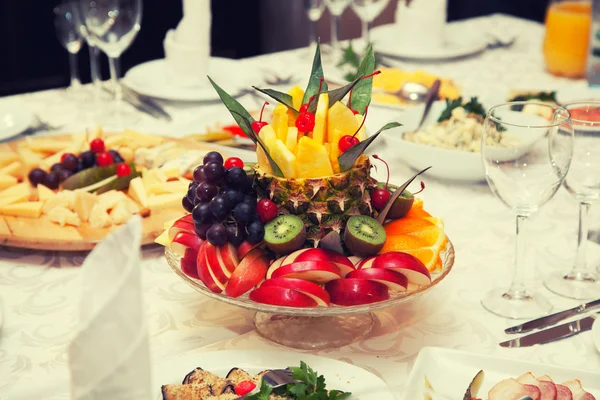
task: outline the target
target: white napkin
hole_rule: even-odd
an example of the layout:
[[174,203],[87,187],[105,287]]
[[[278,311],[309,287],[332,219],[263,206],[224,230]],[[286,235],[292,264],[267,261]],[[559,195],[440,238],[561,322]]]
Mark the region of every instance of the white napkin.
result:
[[141,220],[139,216],[135,216],[124,226],[119,228],[95,248],[84,261],[81,272],[82,276],[82,294],[80,306],[80,319],[78,331],[68,349],[72,400],[144,400],[151,399],[151,379],[149,341],[142,295],[140,264]]
[[196,48],[210,48],[211,13],[210,0],[183,0],[183,17],[176,29],[174,37],[175,43]]

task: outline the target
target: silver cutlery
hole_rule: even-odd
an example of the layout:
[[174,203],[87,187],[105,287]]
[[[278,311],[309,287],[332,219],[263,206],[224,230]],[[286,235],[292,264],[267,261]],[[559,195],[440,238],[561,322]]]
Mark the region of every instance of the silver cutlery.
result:
[[63,126],[54,126],[47,122],[40,119],[39,115],[34,115],[35,123],[31,126],[21,133],[21,135],[31,135],[35,134],[39,132],[48,131],[52,131],[60,129]]
[[536,329],[545,328],[554,325],[559,322],[568,318],[586,313],[592,310],[600,308],[600,299],[599,299],[578,306],[573,308],[549,315],[536,319],[505,329],[505,333],[509,334],[526,333]]
[[[278,369],[276,370],[271,370],[267,372],[262,376],[262,380],[266,382],[270,386],[274,389],[297,382],[292,378],[292,371],[289,369]],[[256,390],[246,395],[241,396],[234,400],[241,400],[254,393],[258,390]],[[259,390],[260,388],[260,384],[257,388]]]
[[[170,122],[172,118],[162,107],[152,100],[138,94],[132,90],[123,86],[122,87],[123,101],[131,105],[139,111],[149,115],[157,119],[163,119]],[[115,94],[111,89],[104,87],[103,90],[113,95]]]
[[491,41],[488,42],[487,47],[488,50],[496,49],[501,48],[509,48],[516,42],[517,36],[513,37],[508,40],[502,40],[497,37],[493,35],[488,35],[491,37]]
[[599,317],[598,313],[590,316],[574,321],[560,325],[524,336],[506,341],[499,344],[502,347],[512,348],[517,347],[528,347],[539,344],[544,344],[568,338],[591,329],[595,321]]
[[425,104],[422,117],[420,121],[415,130],[417,133],[423,125],[428,115],[432,105],[434,101],[438,100],[438,95],[441,84],[441,81],[438,79],[436,79],[425,96],[424,100]]

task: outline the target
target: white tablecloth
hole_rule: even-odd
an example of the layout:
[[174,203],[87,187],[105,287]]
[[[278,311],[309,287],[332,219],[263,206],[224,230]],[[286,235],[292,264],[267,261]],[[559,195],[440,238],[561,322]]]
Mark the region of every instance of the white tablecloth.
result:
[[[456,262],[453,272],[431,294],[409,305],[376,313],[379,319],[372,334],[366,339],[346,347],[316,353],[356,364],[381,376],[399,395],[416,355],[423,346],[441,346],[518,359],[524,359],[582,369],[600,370],[600,354],[594,349],[590,332],[563,341],[526,349],[502,349],[497,344],[508,337],[502,330],[515,322],[491,315],[480,306],[479,300],[491,286],[510,284],[515,230],[513,216],[491,193],[485,184],[458,185],[427,179],[427,188],[422,195],[427,209],[444,219],[447,232],[456,249]],[[5,325],[0,331],[0,399],[68,398],[66,347],[72,335],[80,286],[78,271],[86,253],[64,253],[0,247],[0,294],[5,304]],[[258,336],[253,329],[251,312],[207,299],[184,284],[167,265],[160,247],[144,250],[143,270],[145,297],[155,362],[188,352],[199,353],[208,349],[272,349],[278,346]],[[458,61],[421,66],[429,71],[456,79],[466,93],[503,96],[510,88],[554,89],[568,86],[584,88],[584,83],[558,79],[544,72],[541,51],[543,27],[537,23],[498,15],[456,23],[475,35],[490,31],[518,35],[518,41],[512,48],[490,51],[476,57]],[[529,282],[550,298],[558,310],[573,306],[578,302],[561,299],[542,288],[542,276],[569,266],[574,257],[577,205],[562,189],[531,224],[531,264]],[[165,105],[175,118],[173,123],[160,122],[144,115],[136,128],[143,131],[174,135],[199,131],[217,115],[227,115],[222,105],[180,105]],[[60,89],[18,96],[42,119],[61,126],[61,131],[77,131],[85,126],[74,104],[66,101]],[[300,57],[301,50],[239,61],[244,70],[260,70],[268,63],[269,69],[282,71],[286,68],[304,78],[309,71],[309,59]],[[380,155],[391,162],[393,182],[403,182],[411,171],[394,158],[393,150],[382,146]],[[589,259],[597,265],[600,261],[600,248],[590,243]],[[244,98],[243,102],[252,105],[252,98]],[[401,122],[402,113],[394,112]],[[369,123],[377,126],[377,117]]]

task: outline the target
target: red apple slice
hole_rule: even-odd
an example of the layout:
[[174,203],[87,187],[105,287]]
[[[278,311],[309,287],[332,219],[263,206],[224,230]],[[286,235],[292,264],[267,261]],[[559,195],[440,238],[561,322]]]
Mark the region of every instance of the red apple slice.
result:
[[356,269],[371,268],[376,257],[377,256],[373,256],[365,258],[363,260],[359,262],[359,263],[356,267]]
[[[186,232],[196,234],[195,230],[195,226],[192,220],[189,222],[185,219],[187,216],[177,219],[169,229],[169,240],[173,240],[177,233],[182,232]],[[191,220],[191,214],[190,217]]]
[[236,268],[239,263],[238,254],[236,248],[231,243],[226,243],[225,245],[218,247],[219,250],[217,254],[220,262],[228,271],[232,273]]
[[223,289],[221,285],[217,284],[211,272],[206,259],[206,253],[205,249],[208,242],[205,243],[200,249],[198,253],[197,262],[197,267],[198,275],[200,279],[206,286],[210,290],[215,293],[221,293]]
[[205,250],[205,255],[207,264],[210,270],[210,273],[217,283],[221,283],[224,286],[227,282],[231,276],[231,273],[220,261],[218,256],[219,248],[207,242],[204,244]]
[[364,258],[356,256],[351,256],[347,258],[352,262],[353,266],[354,264],[355,269],[358,269],[358,265]]
[[260,287],[250,292],[249,299],[258,303],[267,304],[278,306],[297,307],[317,307],[318,303],[312,298],[294,289],[278,287]]
[[308,261],[317,261],[332,262],[339,267],[342,277],[344,277],[355,269],[351,261],[343,255],[334,251],[320,248],[312,248],[300,253],[290,262],[286,259],[284,263],[285,264]]
[[231,297],[238,297],[249,291],[263,280],[269,267],[269,258],[265,251],[259,248],[257,248],[250,251],[242,260],[232,274],[225,288],[225,294]]
[[386,268],[402,274],[406,276],[409,284],[421,286],[427,285],[431,283],[431,277],[429,271],[421,261],[415,257],[409,254],[400,252],[388,252],[376,257],[372,264],[372,268]]
[[275,278],[264,281],[259,287],[276,287],[294,289],[312,298],[320,306],[328,306],[330,303],[330,298],[329,293],[317,284],[302,279],[286,278]]
[[174,237],[170,245],[171,250],[176,254],[183,257],[187,248],[191,248],[198,251],[203,242],[195,233],[183,232],[178,232]]
[[281,266],[286,258],[287,257],[282,257],[278,259],[277,259],[274,261],[273,262],[269,268],[266,275],[266,279],[271,279],[273,272]]
[[303,248],[295,251],[284,257],[283,258],[283,264],[289,264],[293,263],[298,256],[307,251],[311,249],[305,248]]
[[389,299],[389,291],[386,285],[371,280],[346,278],[331,281],[326,284],[325,289],[330,293],[331,303],[344,306],[360,305],[373,303]]
[[306,261],[302,262],[297,262],[279,267],[272,274],[272,278],[293,278],[302,279],[319,283],[325,283],[332,280],[341,279],[341,273],[339,267],[335,264],[331,262],[315,261]]
[[252,250],[260,245],[260,243],[256,244],[250,244],[249,242],[245,241],[243,243],[238,246],[237,251],[238,255],[238,259],[242,259]]
[[198,252],[191,248],[187,248],[184,257],[181,258],[180,263],[181,269],[184,274],[191,278],[195,279],[200,280],[197,270],[197,258]]
[[403,275],[395,271],[382,268],[367,268],[354,271],[348,274],[346,278],[354,278],[370,280],[384,284],[391,290],[405,292],[408,284],[407,278]]

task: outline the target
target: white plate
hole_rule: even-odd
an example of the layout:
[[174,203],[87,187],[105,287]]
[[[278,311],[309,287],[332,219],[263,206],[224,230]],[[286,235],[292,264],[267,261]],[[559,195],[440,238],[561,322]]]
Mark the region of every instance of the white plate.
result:
[[499,381],[510,378],[514,378],[531,371],[535,376],[548,375],[556,382],[560,383],[572,379],[579,379],[582,383],[584,389],[600,399],[600,373],[594,372],[569,369],[555,366],[474,354],[455,350],[432,347],[424,347],[420,352],[408,379],[404,399],[407,400],[424,399],[424,378],[427,377],[436,393],[449,399],[457,399],[462,398],[470,382],[480,369],[485,371],[484,381],[477,396],[485,399],[489,390]]
[[26,130],[32,124],[34,117],[33,113],[20,101],[16,100],[10,100],[5,102],[0,103],[0,141],[6,140],[15,136]]
[[594,324],[592,328],[592,335],[593,341],[598,351],[600,352],[600,318],[598,318],[594,323]]
[[451,59],[473,55],[482,52],[486,49],[487,45],[484,35],[474,35],[470,34],[459,27],[447,26],[445,34],[445,44],[439,48],[415,47],[404,45],[398,37],[395,26],[392,24],[378,27],[372,30],[372,37],[376,51],[382,54],[400,58],[427,60],[444,60]]
[[292,366],[299,366],[301,361],[305,362],[318,373],[324,376],[328,388],[352,392],[351,400],[394,400],[394,396],[386,383],[372,373],[353,365],[332,359],[305,354],[301,354],[284,351],[259,351],[233,350],[203,353],[198,355],[169,359],[156,366],[154,373],[154,385],[159,392],[161,386],[167,384],[180,384],[186,375],[197,367],[201,368],[223,377],[234,367],[245,369],[251,374],[255,374],[266,369],[277,369]]
[[[220,99],[207,78],[205,85],[188,87],[177,86],[171,79],[167,68],[165,59],[159,59],[140,64],[130,69],[123,79],[123,83],[132,89],[143,95],[173,101],[216,101]],[[240,70],[240,65],[238,61],[224,58],[211,58],[209,69],[210,77],[232,96],[237,96],[243,90],[261,81],[256,80],[252,82],[248,80],[248,70]],[[241,81],[240,76],[244,77]]]

